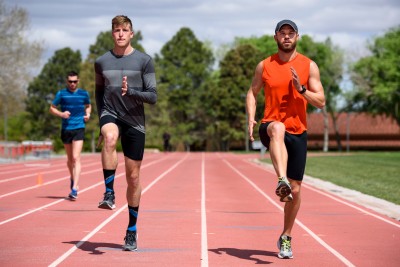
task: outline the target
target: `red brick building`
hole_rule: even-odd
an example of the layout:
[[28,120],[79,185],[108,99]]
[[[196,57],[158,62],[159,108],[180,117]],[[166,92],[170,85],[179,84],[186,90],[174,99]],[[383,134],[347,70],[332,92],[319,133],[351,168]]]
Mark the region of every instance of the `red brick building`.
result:
[[[369,150],[400,150],[400,127],[395,120],[386,116],[374,116],[364,113],[341,113],[338,117],[337,122],[342,148],[344,151],[348,148],[351,150],[358,150],[362,149]],[[309,149],[322,150],[323,146],[324,122],[322,113],[313,113],[308,115],[308,145]],[[338,146],[337,145],[334,129],[331,119],[329,115],[329,150],[337,150]]]

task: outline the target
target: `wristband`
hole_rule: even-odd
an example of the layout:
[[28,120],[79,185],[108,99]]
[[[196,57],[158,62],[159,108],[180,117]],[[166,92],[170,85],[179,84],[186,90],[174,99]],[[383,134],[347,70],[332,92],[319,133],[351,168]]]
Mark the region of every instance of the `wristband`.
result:
[[298,93],[303,94],[307,91],[307,90],[305,86],[303,85],[301,86],[302,90]]

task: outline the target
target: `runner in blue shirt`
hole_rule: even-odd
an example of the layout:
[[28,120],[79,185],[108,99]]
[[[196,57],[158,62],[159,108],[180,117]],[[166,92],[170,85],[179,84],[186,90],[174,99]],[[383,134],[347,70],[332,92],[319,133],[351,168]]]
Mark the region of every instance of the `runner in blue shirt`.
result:
[[[72,71],[67,74],[67,88],[58,91],[53,101],[50,106],[50,113],[62,118],[61,137],[67,156],[67,164],[70,175],[70,189],[71,191],[68,197],[72,200],[76,200],[78,193],[78,186],[81,170],[80,156],[82,150],[85,131],[85,123],[89,120],[91,111],[90,97],[87,91],[78,87],[79,79],[78,73]],[[59,104],[61,109],[61,110],[56,109]]]

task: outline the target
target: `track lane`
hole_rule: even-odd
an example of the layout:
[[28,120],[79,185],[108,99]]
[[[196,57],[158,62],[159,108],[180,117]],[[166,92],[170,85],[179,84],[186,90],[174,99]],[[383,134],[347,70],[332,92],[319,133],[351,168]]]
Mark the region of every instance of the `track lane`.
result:
[[[306,238],[313,238],[339,258],[347,266],[365,266],[371,264],[376,267],[391,258],[395,260],[388,262],[386,266],[396,266],[400,261],[399,253],[395,253],[394,248],[398,246],[400,233],[399,228],[399,222],[376,213],[354,203],[352,204],[345,200],[322,191],[309,185],[304,185],[302,191],[302,206],[299,212],[297,224],[307,232],[302,234]],[[302,252],[309,253],[308,249],[315,253],[315,247],[308,247],[314,242],[306,242],[304,247],[294,250],[295,255]],[[271,189],[275,189],[276,177],[265,181]],[[295,224],[293,246],[295,246],[298,241],[296,225]],[[260,168],[270,173],[272,172],[271,166],[268,168]],[[384,250],[381,249],[384,242],[389,248]],[[382,251],[377,255],[373,255],[371,251]],[[253,163],[247,162],[251,165],[261,167]],[[310,256],[301,256],[305,258],[310,258]]]
[[[109,212],[97,208],[98,199],[102,196],[104,189],[104,183],[102,180],[96,190],[88,190],[85,194],[79,195],[78,201],[55,201],[57,205],[38,210],[26,217],[11,222],[7,224],[7,228],[4,225],[0,226],[0,234],[5,237],[1,245],[2,253],[0,259],[0,263],[12,263],[21,266],[31,265],[32,261],[38,263],[38,266],[43,266],[50,263],[50,259],[65,252],[65,248],[71,246],[71,240],[81,240],[87,232],[91,231],[97,226],[100,221],[103,221],[110,216]],[[151,172],[159,173],[163,170],[153,167],[165,160],[164,158],[154,158],[156,159],[143,165]],[[117,177],[116,182],[121,185],[126,182],[123,179]],[[18,257],[23,249],[24,251],[24,257]],[[7,229],[13,229],[15,230],[6,234]],[[125,176],[122,171],[119,176]],[[120,168],[123,169],[123,164],[120,164]],[[21,251],[14,249],[21,248]],[[48,232],[46,229],[52,229]]]
[[[192,226],[193,217],[197,221],[197,212],[180,201],[182,194],[188,194],[191,190],[187,184],[181,183],[186,180],[179,174],[189,166],[193,166],[192,172],[187,173],[198,177],[198,170],[196,170],[197,160],[190,159],[188,154],[184,154],[182,157],[166,160],[164,166],[159,166],[150,174],[148,169],[141,172],[142,186],[142,197],[138,222],[138,252],[132,252],[121,251],[128,218],[126,203],[114,211],[104,211],[111,215],[100,225],[50,265],[51,266],[63,266],[90,265],[92,257],[87,253],[103,255],[113,259],[113,265],[120,266],[131,266],[133,261],[137,266],[154,266],[154,259],[163,259],[157,266],[185,266],[178,263],[182,261],[187,262],[184,258],[186,254],[193,257],[193,253],[191,237],[194,233],[187,233],[191,227],[176,227],[177,224],[186,226],[186,222],[190,221]],[[126,186],[123,181],[119,181],[116,187],[116,196],[124,200]],[[197,206],[198,202],[194,199],[189,199]],[[158,174],[154,176],[156,170]],[[197,187],[196,183],[192,186]],[[174,197],[170,197],[171,193]]]
[[[56,266],[71,266],[107,266],[116,262],[121,266],[131,266],[134,258],[137,266],[241,266],[260,264],[273,264],[281,266],[397,266],[400,260],[397,250],[399,242],[399,222],[307,185],[303,186],[303,201],[293,233],[294,237],[293,245],[295,258],[291,260],[281,260],[276,257],[276,240],[282,228],[282,205],[274,194],[276,183],[275,172],[248,161],[258,155],[243,155],[227,153],[161,153],[145,155],[141,177],[143,188],[148,188],[143,195],[139,218],[139,250],[136,254],[122,251],[121,247],[128,217],[126,209],[123,157],[119,156],[116,185],[117,195],[117,207],[121,212],[97,209],[97,204],[104,191],[99,154],[92,156],[98,164],[89,168],[83,167],[82,171],[94,171],[83,176],[79,198],[76,202],[61,200],[68,192],[68,179],[1,198],[0,215],[9,218],[11,214],[21,214],[36,208],[36,211],[0,226],[1,243],[0,266],[43,266],[51,264],[66,255]],[[164,172],[188,155],[187,159],[163,176]],[[6,184],[24,183],[24,178]],[[66,177],[67,171],[64,165],[64,177],[61,172],[57,178]],[[47,208],[42,205],[58,202]],[[337,255],[327,247],[337,251]],[[203,250],[208,252],[204,257]]]

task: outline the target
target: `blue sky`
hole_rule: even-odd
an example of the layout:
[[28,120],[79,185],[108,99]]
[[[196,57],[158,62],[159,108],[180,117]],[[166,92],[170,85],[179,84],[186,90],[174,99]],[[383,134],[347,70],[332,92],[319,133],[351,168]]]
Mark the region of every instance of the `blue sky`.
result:
[[16,6],[24,8],[28,12],[30,19],[30,29],[29,34],[33,40],[43,40],[46,48],[43,58],[43,64],[59,49],[66,47],[81,51],[83,58],[87,56],[89,46],[95,43],[97,35],[102,31],[110,30],[111,19],[116,15],[122,14],[127,15],[133,20],[134,30],[140,30],[144,39],[142,43],[147,52],[152,56],[160,51],[161,47],[182,27],[187,27],[191,28],[199,40],[211,42],[215,48],[223,44],[229,44],[237,37],[260,36],[266,34],[273,35],[276,24],[281,19],[291,19],[297,23],[300,35],[305,34],[310,35],[315,41],[323,41],[329,36],[334,43],[346,51],[349,59],[363,56],[367,54],[366,42],[377,36],[384,34],[389,28],[400,25],[400,0],[334,0],[328,1],[306,0],[236,0],[195,0],[164,0],[135,0],[127,1],[93,0],[3,0],[8,7]]

